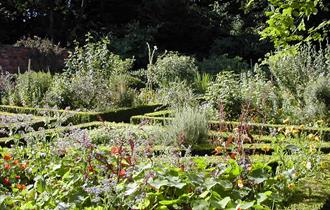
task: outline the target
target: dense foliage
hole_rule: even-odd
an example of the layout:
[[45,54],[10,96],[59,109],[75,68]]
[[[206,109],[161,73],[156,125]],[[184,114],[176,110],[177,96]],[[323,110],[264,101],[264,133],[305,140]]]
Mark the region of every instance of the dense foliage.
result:
[[[27,60],[28,72],[7,73],[0,65],[0,209],[77,209],[96,210],[149,209],[162,210],[171,209],[196,210],[219,209],[234,210],[251,209],[264,210],[283,209],[296,201],[301,202],[303,194],[312,199],[321,198],[315,194],[320,186],[328,189],[320,192],[325,199],[309,209],[320,209],[329,197],[329,170],[330,124],[330,44],[324,41],[329,30],[328,11],[330,7],[328,2],[320,0],[299,1],[259,0],[218,1],[166,0],[118,0],[106,1],[84,0],[31,1],[9,0],[0,2],[0,43],[32,48]],[[30,61],[37,56],[55,62],[55,56],[68,56],[60,69],[37,69]],[[10,63],[10,56],[4,55],[0,62]],[[312,180],[318,182],[311,187],[307,186]],[[305,209],[294,205],[290,209]]]

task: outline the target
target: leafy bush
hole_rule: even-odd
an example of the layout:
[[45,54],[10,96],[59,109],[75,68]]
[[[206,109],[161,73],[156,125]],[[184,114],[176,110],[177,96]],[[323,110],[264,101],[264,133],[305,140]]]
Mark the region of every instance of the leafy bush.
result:
[[311,81],[309,85],[307,86],[304,94],[304,98],[306,105],[305,110],[306,116],[309,120],[313,119],[316,121],[319,119],[323,119],[326,123],[330,124],[330,75],[329,75],[325,77],[321,76],[316,80],[315,81]]
[[173,121],[170,122],[168,129],[170,133],[170,137],[177,140],[177,145],[191,146],[195,146],[202,143],[206,143],[208,136],[208,120],[207,115],[205,111],[199,107],[184,107],[184,108],[177,110],[174,117]]
[[134,82],[131,76],[129,76],[128,72],[132,65],[133,60],[129,59],[122,60],[119,56],[112,53],[108,49],[109,40],[105,38],[97,42],[91,42],[92,38],[89,34],[86,39],[87,43],[82,47],[76,46],[75,50],[69,57],[66,66],[66,72],[57,76],[57,80],[53,85],[47,95],[46,102],[52,105],[56,105],[62,108],[69,106],[74,109],[104,110],[110,107],[128,107],[133,105],[135,92],[129,85],[134,84]]
[[200,74],[202,73],[197,72],[196,77],[195,75],[193,86],[195,91],[198,93],[204,94],[207,90],[207,89],[210,84],[212,79],[210,75],[206,73]]
[[126,74],[121,74],[123,75],[112,76],[110,80],[109,89],[111,93],[111,98],[110,98],[113,105],[119,107],[130,107],[134,105],[136,92],[131,88],[130,87],[130,81],[130,76]]
[[139,90],[139,93],[136,98],[136,102],[135,103],[139,105],[143,104],[156,103],[157,103],[157,96],[158,96],[156,91],[152,89],[147,88],[143,88]]
[[44,99],[44,103],[50,106],[56,106],[60,108],[63,108],[70,107],[72,103],[71,98],[71,94],[74,94],[69,91],[70,83],[70,82],[64,75],[56,74],[53,78],[53,82],[49,88],[49,89],[46,94]]
[[225,71],[217,74],[215,81],[211,83],[206,92],[205,96],[207,101],[208,101],[216,108],[223,105],[225,111],[230,118],[234,118],[238,117],[241,111],[242,98],[240,93],[240,89],[239,76],[231,72]]
[[169,84],[162,86],[157,90],[157,94],[156,97],[160,103],[173,108],[179,108],[187,106],[193,106],[197,104],[196,96],[193,92],[193,89],[184,81],[180,81],[182,82],[170,82]]
[[[320,95],[326,95],[327,93],[326,87],[327,83],[319,78],[323,77],[327,78],[329,74],[330,64],[330,45],[327,46],[318,50],[310,45],[301,45],[295,54],[280,53],[268,59],[266,63],[268,64],[271,72],[275,77],[277,83],[281,91],[282,99],[282,106],[283,114],[291,117],[295,123],[310,122],[314,120],[318,117],[325,118],[326,114],[324,103],[317,99],[317,92],[324,92]],[[321,109],[316,112],[317,107]],[[314,113],[317,116],[313,116]]]
[[279,118],[280,99],[277,89],[273,83],[269,80],[267,80],[260,68],[257,65],[252,73],[251,71],[241,74],[240,83],[240,93],[242,97],[243,103],[247,105],[252,113],[250,114],[256,114],[256,116],[261,117],[263,121],[270,121],[275,120]]
[[166,54],[157,58],[156,64],[149,65],[149,71],[152,72],[152,78],[153,82],[159,85],[167,85],[171,82],[180,81],[193,81],[194,77],[197,72],[197,67],[195,63],[195,59],[191,57],[187,56],[181,55],[175,52],[170,52]]
[[11,93],[15,90],[13,82],[14,78],[14,75],[7,72],[5,72],[0,68],[0,104],[13,104],[13,99],[10,97],[14,94]]
[[204,59],[198,64],[200,71],[203,72],[214,74],[224,71],[232,71],[236,73],[240,73],[249,69],[249,65],[243,61],[240,57],[229,58],[227,54],[224,54],[219,56],[215,55],[211,56],[210,58]]
[[66,72],[74,74],[77,72],[93,72],[93,74],[108,78],[112,75],[123,74],[128,72],[131,68],[133,64],[133,59],[121,59],[120,56],[116,55],[109,50],[109,46],[110,42],[108,38],[104,38],[99,41],[93,41],[92,35],[88,34],[86,36],[86,44],[81,47],[77,44],[74,50],[74,52],[70,53],[66,63]]
[[17,76],[16,83],[14,91],[10,93],[14,96],[8,96],[16,99],[12,102],[16,105],[31,106],[31,107],[41,105],[46,94],[46,93],[52,84],[53,80],[52,75],[48,72],[49,73],[41,72],[28,71],[24,73]]
[[329,73],[330,65],[330,45],[328,45],[323,49],[316,50],[316,48],[309,45],[302,45],[298,50],[296,54],[278,54],[281,56],[275,56],[271,58],[266,62],[269,66],[271,72],[275,77],[278,84],[281,89],[290,93],[298,102],[300,107],[302,107],[305,105],[304,100],[304,93],[307,86],[311,81],[314,81],[321,76],[325,76]]

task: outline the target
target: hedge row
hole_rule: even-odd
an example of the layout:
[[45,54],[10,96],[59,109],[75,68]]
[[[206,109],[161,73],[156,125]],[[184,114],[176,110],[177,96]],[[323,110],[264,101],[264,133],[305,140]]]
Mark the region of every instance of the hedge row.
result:
[[169,110],[163,110],[154,112],[148,113],[147,113],[143,116],[154,117],[169,117],[170,115],[170,114],[174,113],[173,111]]
[[[243,148],[246,154],[250,155],[257,154],[261,154],[270,155],[273,153],[274,149],[271,144],[267,143],[251,143],[253,144],[245,143],[247,144],[243,144]],[[196,156],[215,155],[215,146],[211,144],[207,144],[193,145],[191,149],[191,155]],[[330,142],[322,142],[319,148],[323,153],[330,153]],[[174,148],[170,146],[155,146],[155,150],[156,154],[163,152],[161,151],[166,151],[170,148]],[[288,154],[294,154],[291,152],[294,152],[294,148],[292,148],[291,144],[287,143],[286,144]],[[226,151],[228,153],[234,152],[236,150],[233,148],[227,148]],[[181,152],[184,155],[185,151],[178,148],[176,149]],[[222,152],[224,152],[224,148]],[[221,155],[222,153],[218,154]]]
[[22,107],[16,106],[0,105],[0,111],[15,113],[25,114],[42,115],[47,114],[51,116],[62,115],[66,116],[68,119],[65,124],[73,123],[71,124],[77,124],[95,121],[100,121],[123,122],[129,122],[131,117],[135,115],[139,115],[144,114],[150,112],[154,112],[158,108],[162,106],[158,104],[153,104],[151,105],[144,105],[136,107],[128,108],[120,108],[115,110],[111,110],[103,112],[85,112],[66,110],[60,110],[44,108],[40,108]]
[[0,121],[0,138],[3,137],[7,137],[9,132],[14,130],[16,133],[20,131],[29,132],[27,131],[31,130],[26,128],[32,128],[37,131],[40,127],[44,128],[47,124],[54,122],[54,119],[52,118],[36,116],[28,116],[24,114],[16,114],[4,112],[0,112],[2,118],[3,117],[8,117],[8,119],[2,119],[2,120],[11,122],[9,123],[3,123],[3,121]]
[[[325,140],[330,140],[330,127],[309,127],[294,125],[273,124],[261,123],[247,123],[248,128],[251,133],[267,135],[268,134],[275,130],[284,129],[298,130],[303,132],[312,133],[317,133],[322,135]],[[139,124],[145,122],[152,124],[159,124],[163,125],[174,119],[169,117],[153,117],[145,115],[131,116],[130,122],[134,124]],[[220,123],[219,121],[209,121],[210,130],[223,130],[224,127],[226,131],[230,131],[237,127],[241,126],[242,124],[241,122],[229,121],[225,121]]]
[[19,135],[21,134],[16,134],[10,137],[8,137],[0,138],[0,145],[3,146],[8,146],[12,144],[15,140],[23,141],[28,138],[39,136],[41,135],[52,136],[56,134],[63,133],[76,129],[90,129],[97,128],[104,125],[109,125],[117,127],[120,127],[129,125],[130,124],[120,123],[115,123],[107,122],[95,121],[93,122],[83,123],[81,124],[69,126],[55,128],[43,130],[36,131]]

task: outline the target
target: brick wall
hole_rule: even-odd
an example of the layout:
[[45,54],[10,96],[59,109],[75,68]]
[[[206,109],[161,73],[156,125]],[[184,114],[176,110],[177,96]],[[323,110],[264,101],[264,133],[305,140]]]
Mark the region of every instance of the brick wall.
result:
[[0,65],[2,69],[11,73],[17,73],[18,69],[22,72],[26,71],[28,67],[29,58],[31,62],[31,69],[36,71],[41,70],[49,70],[52,72],[58,72],[62,70],[64,66],[64,60],[69,53],[65,52],[60,55],[56,55],[52,54],[53,55],[44,54],[35,49],[22,47],[16,47],[9,45],[0,45]]

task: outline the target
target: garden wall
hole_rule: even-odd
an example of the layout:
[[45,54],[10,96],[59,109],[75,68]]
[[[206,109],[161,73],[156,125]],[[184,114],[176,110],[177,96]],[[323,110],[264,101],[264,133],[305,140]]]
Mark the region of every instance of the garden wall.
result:
[[49,54],[43,53],[35,49],[23,47],[17,47],[10,45],[0,45],[0,65],[4,71],[7,71],[11,73],[17,73],[19,68],[21,73],[28,69],[29,58],[31,61],[31,69],[36,71],[41,70],[49,70],[52,72],[57,72],[62,70],[64,66],[64,60],[69,54],[65,51],[62,53],[57,55],[55,54]]

